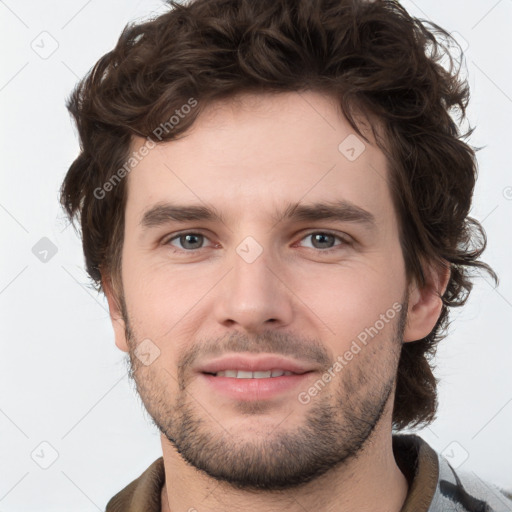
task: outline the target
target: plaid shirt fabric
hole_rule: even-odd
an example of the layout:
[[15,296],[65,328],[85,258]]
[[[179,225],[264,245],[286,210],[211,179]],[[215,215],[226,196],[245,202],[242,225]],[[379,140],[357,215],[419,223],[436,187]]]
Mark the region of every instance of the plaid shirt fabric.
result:
[[[408,494],[400,512],[512,512],[512,494],[482,480],[473,472],[461,470],[454,470],[446,459],[431,448],[421,437],[414,435],[395,434],[393,438],[393,450],[398,466],[408,480],[409,486]],[[165,481],[163,457],[156,460],[137,478],[112,498],[107,504],[106,512],[161,512],[161,491]]]
[[400,512],[512,512],[512,495],[483,480],[473,472],[453,468],[445,457],[435,451],[420,436],[410,435],[393,435],[393,449],[397,463],[409,482],[409,491],[405,502]]

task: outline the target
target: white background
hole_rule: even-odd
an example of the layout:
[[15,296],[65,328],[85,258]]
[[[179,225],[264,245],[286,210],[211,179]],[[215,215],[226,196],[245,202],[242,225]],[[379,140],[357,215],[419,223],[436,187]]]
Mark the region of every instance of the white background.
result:
[[[65,107],[65,100],[75,84],[105,52],[111,50],[126,23],[167,9],[157,0],[0,1],[2,64],[0,69],[1,153],[0,222],[1,227],[0,322],[0,511],[103,511],[108,499],[135,478],[162,453],[158,436],[127,378],[123,353],[116,348],[105,299],[88,286],[80,240],[66,221],[58,203],[58,190],[67,169],[79,151],[76,132]],[[511,242],[512,200],[510,121],[512,114],[512,34],[512,0],[450,1],[419,0],[402,2],[413,15],[431,19],[457,36],[466,49],[466,61],[473,95],[468,120],[477,127],[470,144],[485,147],[478,153],[480,174],[471,215],[483,222],[490,242],[484,259],[500,274],[501,286],[495,291],[487,277],[478,279],[468,305],[453,315],[453,324],[438,353],[436,375],[441,379],[439,418],[419,435],[461,467],[501,486],[512,488],[512,343],[510,337],[512,310]],[[33,246],[45,236],[57,247],[57,253],[44,264],[32,252]],[[31,48],[45,38],[45,49],[58,44],[56,51],[44,60]],[[50,463],[53,448],[59,456],[48,469],[43,469],[32,459]]]

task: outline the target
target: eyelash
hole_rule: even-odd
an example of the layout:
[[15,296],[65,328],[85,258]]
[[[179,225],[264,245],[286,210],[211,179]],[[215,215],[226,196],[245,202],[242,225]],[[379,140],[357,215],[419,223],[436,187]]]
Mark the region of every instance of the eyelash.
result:
[[[317,234],[328,235],[338,239],[341,243],[330,248],[326,249],[308,248],[311,249],[316,250],[324,254],[329,254],[336,251],[344,246],[351,245],[350,240],[335,233],[328,231],[317,231],[319,230],[306,233],[300,240],[301,241],[310,236]],[[187,235],[199,235],[208,240],[207,236],[199,232],[193,231],[186,231],[174,235],[163,242],[163,245],[169,245],[173,241]],[[181,252],[191,254],[193,254],[205,248],[191,249],[189,250],[172,247],[175,253]]]

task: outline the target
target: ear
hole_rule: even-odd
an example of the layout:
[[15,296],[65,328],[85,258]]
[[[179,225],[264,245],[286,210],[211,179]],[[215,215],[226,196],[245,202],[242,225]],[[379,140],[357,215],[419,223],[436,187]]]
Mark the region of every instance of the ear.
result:
[[441,298],[446,290],[451,274],[449,263],[446,261],[444,266],[439,265],[435,269],[433,265],[426,266],[425,279],[425,284],[421,289],[415,281],[409,287],[409,296],[407,322],[404,332],[404,342],[416,341],[429,335],[432,331],[440,316],[443,304]]
[[102,286],[109,305],[109,312],[114,332],[116,346],[121,350],[125,352],[130,352],[126,338],[126,326],[122,314],[117,291],[116,293],[110,276],[104,277],[102,275]]

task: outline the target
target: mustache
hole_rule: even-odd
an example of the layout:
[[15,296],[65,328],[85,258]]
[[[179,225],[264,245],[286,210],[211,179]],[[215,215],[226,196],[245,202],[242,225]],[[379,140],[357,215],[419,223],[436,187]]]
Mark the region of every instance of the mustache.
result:
[[178,364],[179,370],[183,371],[190,367],[200,358],[212,358],[228,353],[269,353],[284,356],[291,356],[302,361],[327,368],[331,365],[332,359],[324,345],[317,339],[305,339],[292,334],[275,331],[261,332],[254,336],[249,336],[245,333],[238,331],[217,339],[209,338],[193,344],[180,358]]

